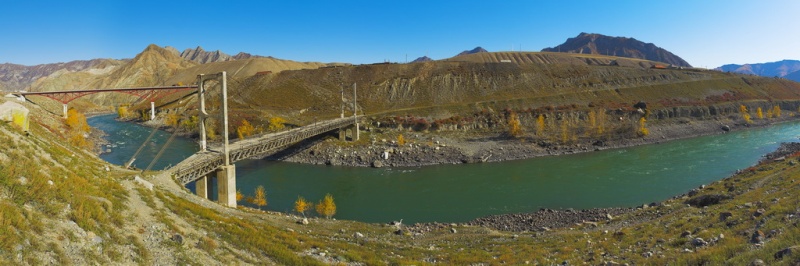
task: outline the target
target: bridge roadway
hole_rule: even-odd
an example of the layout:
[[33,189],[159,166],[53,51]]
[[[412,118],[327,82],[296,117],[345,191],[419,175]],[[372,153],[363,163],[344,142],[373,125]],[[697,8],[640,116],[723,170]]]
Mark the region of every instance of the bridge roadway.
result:
[[[356,118],[352,117],[339,118],[323,121],[281,132],[262,135],[234,142],[229,145],[231,164],[238,161],[250,158],[259,158],[267,156],[298,142],[311,137],[335,130],[351,127],[364,116],[357,116]],[[172,174],[177,182],[182,185],[188,184],[206,176],[211,173],[224,164],[224,155],[222,152],[222,145],[204,152],[198,152],[167,170],[168,174]]]

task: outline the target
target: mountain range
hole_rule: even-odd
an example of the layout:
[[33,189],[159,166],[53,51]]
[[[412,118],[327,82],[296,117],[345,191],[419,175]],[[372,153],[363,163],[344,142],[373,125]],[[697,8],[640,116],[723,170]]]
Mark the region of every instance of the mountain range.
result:
[[691,67],[690,64],[678,56],[670,52],[651,43],[645,43],[633,38],[621,37],[614,37],[592,33],[581,33],[576,37],[572,38],[568,38],[566,42],[555,47],[542,49],[543,52],[558,52],[588,54],[595,54],[643,59],[670,64],[676,66]]
[[721,71],[755,75],[769,77],[781,77],[800,82],[800,60],[782,60],[782,61],[763,63],[745,64],[741,65],[737,64],[728,64],[714,69]]
[[[312,62],[308,63],[284,60],[241,52],[232,56],[219,50],[207,51],[199,46],[180,51],[172,47],[162,47],[151,45],[133,59],[95,59],[29,66],[8,63],[0,65],[0,90],[8,91],[29,89],[38,91],[82,89],[106,87],[121,87],[167,85],[171,82],[190,82],[195,74],[234,69],[239,76],[287,70],[305,69],[347,64],[328,64]],[[613,64],[623,64],[629,67],[650,67],[659,62],[680,66],[690,66],[687,62],[676,55],[651,43],[644,43],[633,38],[608,36],[590,33],[582,33],[574,38],[570,38],[564,43],[554,47],[542,49],[543,53],[530,52],[492,53],[479,46],[470,50],[466,50],[447,60],[479,62],[512,62],[518,64],[559,62],[572,64],[581,61],[591,64],[605,64],[610,59],[625,57],[651,61],[614,60]],[[780,77],[800,81],[800,60],[784,60],[782,61],[762,64],[724,65],[716,70],[772,77]],[[558,51],[562,53],[583,54],[588,56],[567,57],[547,55]],[[429,62],[434,60],[424,55],[411,63]],[[607,56],[609,57],[601,60],[593,55]]]

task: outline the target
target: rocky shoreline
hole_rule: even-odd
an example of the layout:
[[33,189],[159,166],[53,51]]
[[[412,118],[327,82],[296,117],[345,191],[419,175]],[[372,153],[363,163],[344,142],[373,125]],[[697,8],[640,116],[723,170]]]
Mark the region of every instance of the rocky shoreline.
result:
[[[524,159],[546,156],[570,154],[661,143],[666,141],[725,133],[744,129],[767,126],[796,119],[794,116],[778,119],[758,121],[750,125],[740,124],[731,119],[685,120],[666,122],[653,125],[648,136],[634,139],[606,140],[587,140],[570,145],[562,145],[522,138],[520,139],[504,137],[499,132],[485,132],[481,134],[466,135],[455,132],[386,132],[370,134],[370,139],[351,144],[332,139],[319,139],[308,141],[265,159],[308,164],[340,166],[373,167],[417,167],[430,165],[493,162]],[[407,141],[401,146],[394,138],[402,133]]]

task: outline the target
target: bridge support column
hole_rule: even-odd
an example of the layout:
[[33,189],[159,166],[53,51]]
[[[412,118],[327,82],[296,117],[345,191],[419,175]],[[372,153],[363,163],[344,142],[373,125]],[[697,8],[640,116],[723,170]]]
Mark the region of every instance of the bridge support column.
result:
[[360,139],[360,135],[359,124],[356,122],[353,127],[353,134],[352,132],[353,138],[352,136],[353,141],[358,141]]
[[68,106],[67,104],[63,104],[63,116],[65,119],[68,118]]
[[154,120],[155,118],[155,111],[154,102],[151,102],[151,109],[150,116],[150,120]]
[[349,130],[350,140],[354,141],[358,141],[360,137],[360,133],[358,128],[358,124],[354,124],[356,125],[344,127],[339,129],[339,139],[342,141],[346,141],[348,136],[348,132]]
[[208,199],[208,193],[209,185],[210,175],[207,175],[195,181],[196,193],[196,195],[205,199]]
[[219,203],[225,206],[235,208],[237,207],[236,196],[236,184],[235,165],[224,165],[219,167],[216,171],[217,180],[218,196]]

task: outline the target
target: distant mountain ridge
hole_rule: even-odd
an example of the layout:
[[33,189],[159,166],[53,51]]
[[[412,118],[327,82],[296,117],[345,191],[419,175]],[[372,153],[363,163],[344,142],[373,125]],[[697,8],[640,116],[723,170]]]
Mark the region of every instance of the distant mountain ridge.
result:
[[728,64],[714,69],[721,71],[756,75],[768,77],[783,77],[797,81],[800,81],[800,64],[800,60],[782,60],[782,61],[762,63],[746,64],[741,65],[737,64]]
[[90,60],[79,60],[67,62],[44,64],[30,66],[8,63],[0,64],[0,88],[10,91],[22,90],[25,89],[38,79],[49,76],[60,71],[63,72],[77,72],[97,68],[104,68],[108,65],[117,65],[126,60],[102,59],[94,59]]
[[[194,49],[188,48],[178,54],[182,58],[202,64],[216,62],[223,62],[243,59],[256,58],[263,58],[263,56],[252,55],[252,54],[241,52],[233,56],[227,54],[219,50],[211,51],[205,51],[202,47],[198,46]],[[177,53],[177,50],[171,47],[166,48],[169,49]]]
[[412,61],[411,62],[411,63],[415,63],[424,62],[433,61],[433,59],[432,59],[427,56],[422,56],[424,57],[420,57]]
[[788,74],[782,77],[784,78],[795,81],[800,82],[800,71],[795,71],[795,72]]
[[678,56],[670,52],[651,43],[645,43],[633,38],[621,37],[614,37],[593,33],[581,33],[576,37],[570,38],[564,43],[555,47],[542,49],[543,52],[557,52],[606,55],[624,57],[643,59],[671,64],[676,66],[691,67],[690,64]]
[[456,55],[457,56],[472,54],[480,53],[484,53],[489,52],[483,48],[479,46],[471,50],[466,50]]

